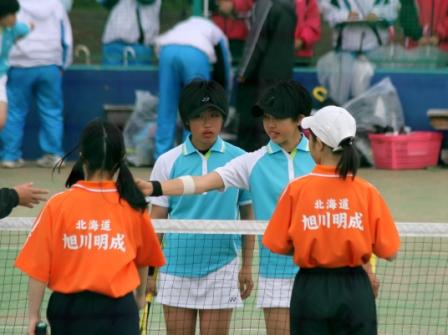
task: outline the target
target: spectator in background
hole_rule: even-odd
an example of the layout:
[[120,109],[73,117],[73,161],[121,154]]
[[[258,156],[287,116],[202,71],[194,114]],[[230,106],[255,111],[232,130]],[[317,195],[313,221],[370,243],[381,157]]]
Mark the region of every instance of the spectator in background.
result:
[[160,25],[159,18],[161,4],[161,0],[97,0],[102,4],[111,10],[105,28],[102,39],[103,47],[103,64],[112,65],[146,65],[151,64],[152,54],[152,47],[154,40],[158,34]]
[[401,0],[400,22],[405,38],[405,47],[412,48],[419,46],[434,46],[438,47],[442,50],[448,52],[448,0]]
[[72,8],[73,2],[73,0],[60,0],[64,7],[67,12],[70,12]]
[[159,56],[159,102],[157,116],[157,125],[155,149],[155,160],[174,146],[175,140],[178,103],[181,89],[195,78],[206,80],[213,79],[223,86],[229,93],[232,81],[231,74],[231,59],[227,39],[223,32],[211,21],[200,17],[191,17],[179,23],[156,39],[156,50]]
[[7,96],[6,92],[7,72],[9,65],[9,53],[11,48],[18,39],[29,33],[30,28],[27,24],[18,22],[17,21],[16,15],[20,7],[17,0],[2,0],[0,3],[0,130],[4,127],[7,116]]
[[324,17],[333,30],[333,50],[320,57],[317,63],[317,72],[320,84],[327,88],[331,99],[341,105],[365,92],[370,86],[371,79],[374,74],[374,65],[369,60],[374,54],[383,51],[381,47],[387,45],[390,41],[390,29],[397,18],[400,5],[399,0],[320,0],[320,7]]
[[210,3],[210,7],[212,14],[212,21],[222,30],[229,40],[229,45],[232,56],[233,62],[237,63],[240,59],[243,53],[244,43],[249,31],[249,21],[250,13],[254,0],[212,0]]
[[27,113],[35,106],[40,117],[39,143],[44,154],[36,163],[41,167],[53,167],[63,157],[63,117],[62,70],[70,64],[72,59],[72,33],[70,23],[66,12],[59,0],[19,0],[21,9],[18,14],[18,21],[35,23],[34,30],[26,37],[17,42],[11,51],[10,60],[10,69],[8,75],[7,91],[9,104],[9,113],[5,127],[1,134],[4,149],[2,160],[2,166],[6,168],[17,168],[24,165],[21,148]]
[[333,47],[338,50],[363,53],[370,51],[389,42],[389,33],[388,29],[394,22],[397,18],[400,5],[399,0],[320,0],[320,5],[321,11],[325,19],[333,30]]
[[313,54],[313,48],[316,42],[320,41],[321,31],[320,13],[317,0],[295,0],[295,10],[297,21],[295,30],[294,41],[295,55],[303,60],[299,63],[309,65],[309,61]]
[[43,189],[34,188],[32,183],[25,183],[27,184],[18,185],[13,188],[0,188],[0,219],[5,217],[9,215],[13,208],[19,205],[24,207],[33,208],[35,204],[45,200],[44,195],[48,194],[48,191]]
[[246,41],[243,55],[238,70],[238,79],[239,83],[236,95],[236,109],[239,116],[239,124],[237,134],[237,145],[247,151],[254,151],[266,143],[268,139],[264,131],[260,118],[254,118],[250,112],[253,106],[263,91],[277,81],[291,79],[293,74],[294,54],[294,34],[296,26],[295,0],[257,0],[254,5],[251,28],[249,35]]

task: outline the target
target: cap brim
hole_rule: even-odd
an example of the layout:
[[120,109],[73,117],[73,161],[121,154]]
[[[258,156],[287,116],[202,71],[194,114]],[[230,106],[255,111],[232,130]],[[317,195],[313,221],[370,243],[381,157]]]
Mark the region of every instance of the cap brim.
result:
[[303,118],[300,125],[304,129],[310,129],[314,124],[314,120],[313,116],[310,116]]
[[263,115],[264,114],[264,110],[258,105],[254,105],[251,110],[252,115],[255,117],[259,117]]
[[219,112],[224,116],[225,116],[225,112],[218,106],[214,104],[210,103],[206,104],[204,104],[202,105],[193,112],[189,114],[189,117],[195,117],[199,115],[208,109],[213,109],[218,111]]
[[289,117],[291,116],[286,115],[282,115],[284,114],[278,112],[277,110],[268,108],[269,107],[263,108],[257,104],[258,105],[254,105],[251,110],[253,116],[256,117],[260,117],[266,114],[270,115],[278,119],[284,119]]

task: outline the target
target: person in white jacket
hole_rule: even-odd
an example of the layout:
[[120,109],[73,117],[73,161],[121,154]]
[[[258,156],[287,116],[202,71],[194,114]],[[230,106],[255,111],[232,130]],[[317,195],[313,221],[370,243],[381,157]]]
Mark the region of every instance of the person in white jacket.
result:
[[321,84],[329,89],[330,97],[338,104],[342,105],[352,98],[357,97],[368,89],[374,72],[374,66],[369,60],[369,56],[383,46],[390,43],[390,30],[398,16],[400,5],[399,0],[319,0],[320,8],[324,18],[333,30],[333,51],[322,56],[317,63],[318,77]]
[[156,39],[156,52],[159,57],[159,103],[157,113],[157,125],[154,160],[174,146],[176,137],[176,121],[178,105],[181,89],[194,79],[215,80],[225,88],[227,93],[231,92],[232,75],[231,66],[231,57],[227,38],[218,26],[208,19],[193,16],[177,24]]
[[72,8],[73,4],[73,0],[60,0],[67,12],[70,12]]
[[333,44],[334,48],[344,51],[363,52],[365,53],[389,42],[389,37],[388,28],[393,25],[398,16],[400,5],[399,0],[320,0],[319,3],[321,11],[325,19],[333,30]]
[[24,165],[21,149],[26,118],[27,114],[35,104],[40,117],[39,143],[44,155],[37,161],[37,165],[45,167],[53,167],[63,155],[63,111],[62,78],[63,70],[72,63],[72,29],[66,12],[60,0],[19,0],[21,8],[18,14],[18,20],[25,22],[33,22],[35,28],[28,36],[17,42],[10,52],[10,69],[8,75],[7,92],[9,103],[9,115],[4,129],[1,134],[1,138],[4,148],[2,158],[2,166],[6,168],[16,168]]
[[116,1],[104,0],[97,0],[106,7],[115,2],[108,17],[102,39],[102,63],[108,65],[147,65],[151,64],[152,54],[152,46],[156,37],[159,33],[160,24],[159,20],[161,0],[120,0]]

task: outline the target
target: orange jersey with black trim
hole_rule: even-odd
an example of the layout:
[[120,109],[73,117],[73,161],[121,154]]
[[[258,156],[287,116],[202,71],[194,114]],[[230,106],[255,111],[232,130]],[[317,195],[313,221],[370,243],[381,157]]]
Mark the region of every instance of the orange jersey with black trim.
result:
[[389,258],[395,256],[398,251],[400,243],[398,232],[390,211],[380,193],[369,183],[361,178],[357,177],[353,180],[350,176],[344,181],[336,174],[334,166],[326,166],[318,165],[309,175],[296,179],[289,184],[282,195],[264,234],[262,243],[274,253],[287,254],[293,254],[294,262],[301,267],[306,268],[320,267],[331,268],[348,266],[352,267],[361,265],[369,261],[372,253],[382,258]]
[[159,241],[152,225],[147,211],[141,212],[132,208],[124,199],[120,200],[114,181],[100,182],[80,181],[64,192],[55,195],[49,200],[36,220],[28,238],[18,256],[14,265],[31,277],[47,284],[50,289],[62,293],[74,293],[86,290],[103,294],[112,297],[121,297],[135,289],[140,283],[138,267],[153,266],[159,267],[164,265],[165,261]]

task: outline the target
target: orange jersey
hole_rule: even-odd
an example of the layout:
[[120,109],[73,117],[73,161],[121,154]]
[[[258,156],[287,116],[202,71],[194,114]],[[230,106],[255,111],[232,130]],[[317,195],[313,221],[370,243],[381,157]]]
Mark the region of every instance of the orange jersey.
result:
[[113,297],[120,297],[134,290],[140,282],[137,268],[147,266],[163,266],[165,262],[159,241],[152,225],[147,210],[143,213],[132,208],[123,198],[120,202],[114,181],[94,182],[81,181],[72,186],[71,189],[53,196],[47,203],[38,217],[23,247],[16,260],[16,266],[31,277],[46,283],[51,290],[63,293],[73,293],[87,290]]
[[285,190],[280,199],[263,237],[263,244],[273,252],[283,254],[293,254],[295,263],[304,268],[322,267],[329,268],[352,266],[358,266],[368,262],[372,253],[383,258],[390,258],[396,254],[400,244],[398,232],[390,212],[385,202],[377,190],[371,184],[359,177],[352,180],[350,176],[344,181],[336,174],[334,166],[324,166],[318,165],[310,175],[292,181]]

